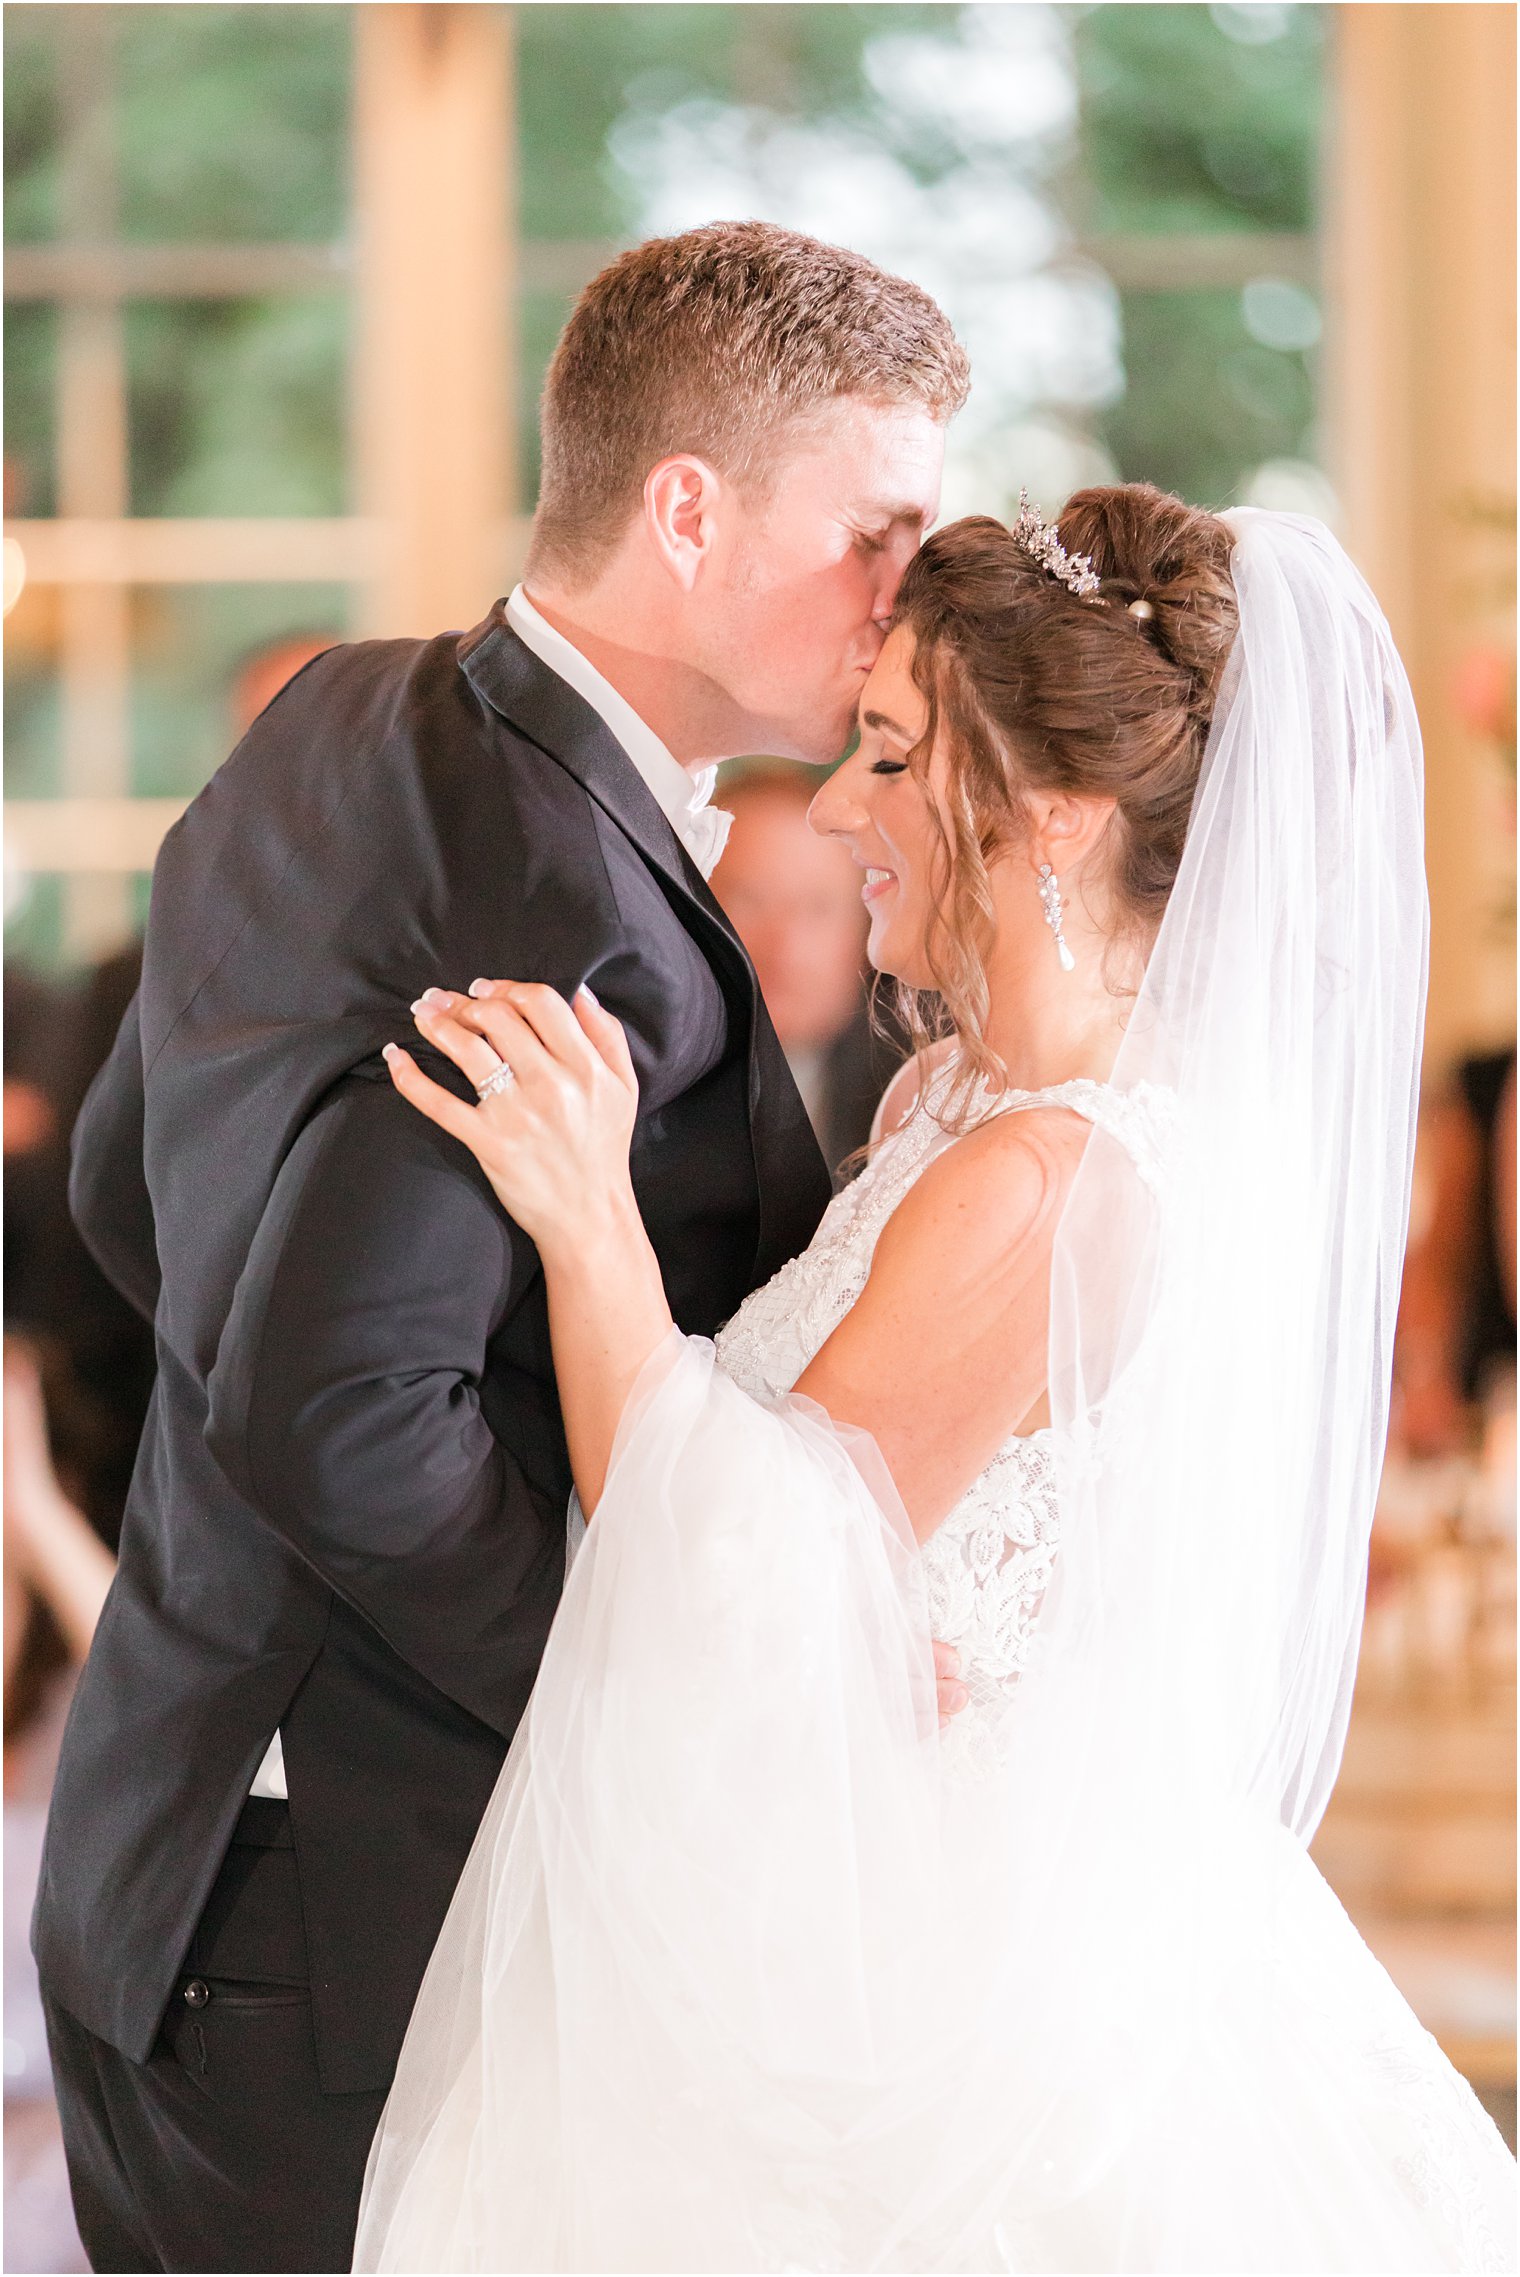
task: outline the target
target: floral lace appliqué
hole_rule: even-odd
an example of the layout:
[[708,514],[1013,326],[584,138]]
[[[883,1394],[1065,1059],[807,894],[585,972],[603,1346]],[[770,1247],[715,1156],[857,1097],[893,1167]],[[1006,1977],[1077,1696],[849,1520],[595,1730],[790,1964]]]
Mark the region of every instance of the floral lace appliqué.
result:
[[[923,1549],[923,1563],[932,1634],[958,1650],[970,1700],[946,1735],[946,1767],[973,1772],[996,1763],[1003,1716],[1028,1657],[1056,1558],[1060,1532],[1056,1480],[1059,1435],[1049,1430],[1007,1441]],[[951,1082],[949,1068],[942,1070],[905,1124],[881,1144],[859,1177],[833,1199],[808,1249],[750,1296],[717,1338],[718,1359],[732,1379],[755,1397],[774,1399],[789,1391],[864,1290],[881,1229],[928,1165],[955,1140],[937,1118]],[[1120,1141],[1149,1186],[1159,1185],[1169,1128],[1168,1097],[1144,1085],[1125,1095],[1106,1085],[1081,1080],[1043,1091],[1006,1093],[989,1106],[996,1113],[1051,1106],[1070,1108]]]

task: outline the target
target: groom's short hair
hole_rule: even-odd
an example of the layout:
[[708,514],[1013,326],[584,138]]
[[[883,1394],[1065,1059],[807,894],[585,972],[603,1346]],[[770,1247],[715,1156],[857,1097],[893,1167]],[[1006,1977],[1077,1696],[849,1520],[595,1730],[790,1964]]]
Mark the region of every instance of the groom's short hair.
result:
[[600,273],[583,291],[550,362],[542,399],[542,480],[529,565],[579,577],[594,575],[638,508],[647,473],[664,458],[681,452],[699,456],[741,486],[761,486],[783,433],[830,399],[850,397],[881,405],[918,405],[945,422],[962,406],[969,388],[968,359],[942,311],[925,291],[857,254],[768,223],[719,222],[633,247]]

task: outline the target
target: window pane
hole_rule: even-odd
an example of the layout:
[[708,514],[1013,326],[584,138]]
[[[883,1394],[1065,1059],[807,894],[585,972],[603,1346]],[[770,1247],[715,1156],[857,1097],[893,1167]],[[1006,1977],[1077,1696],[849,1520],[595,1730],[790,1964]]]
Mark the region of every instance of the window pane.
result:
[[547,5],[516,11],[520,224],[526,239],[561,239],[618,235],[625,216],[618,184],[603,162],[607,139],[632,87],[660,88],[665,100],[679,100],[711,83],[725,83],[734,9],[721,6]]
[[58,795],[61,771],[61,731],[60,698],[50,639],[37,638],[39,631],[51,631],[53,594],[25,594],[8,621],[5,659],[4,786],[7,798],[34,799]]
[[351,72],[351,10],[340,5],[186,5],[122,6],[109,10],[116,42],[123,235],[139,241],[331,241],[345,233],[347,209],[347,138]]
[[1099,421],[1099,431],[1123,480],[1148,480],[1199,503],[1220,507],[1236,501],[1253,472],[1268,459],[1313,459],[1314,393],[1307,354],[1268,347],[1248,329],[1243,294],[1230,291],[1130,293],[1121,296],[1121,352],[1126,374],[1125,394]]
[[192,796],[203,786],[277,688],[316,651],[346,637],[350,598],[345,587],[322,584],[242,585],[218,587],[161,587],[139,591],[133,610],[132,788],[139,796]]
[[54,307],[44,303],[8,303],[4,313],[4,345],[5,381],[4,508],[6,516],[41,517],[55,512],[55,406],[57,323]]
[[131,303],[126,316],[133,513],[141,515],[320,516],[343,513],[347,496],[345,409],[348,308],[342,293],[268,299]]
[[1324,10],[1316,6],[1107,5],[1074,12],[1082,98],[1085,225],[1094,234],[1243,230],[1303,232],[1315,224]]
[[6,964],[41,970],[56,969],[63,961],[63,881],[54,874],[7,878],[4,945]]
[[56,235],[58,227],[57,115],[53,25],[58,13],[56,6],[18,4],[6,8],[3,17],[5,242],[9,244],[36,242]]

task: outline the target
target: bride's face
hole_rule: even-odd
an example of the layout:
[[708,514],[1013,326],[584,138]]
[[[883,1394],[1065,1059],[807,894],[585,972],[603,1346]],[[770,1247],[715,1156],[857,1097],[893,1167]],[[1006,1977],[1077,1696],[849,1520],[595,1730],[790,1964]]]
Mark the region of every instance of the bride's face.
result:
[[890,633],[859,700],[859,744],[818,793],[809,812],[813,829],[842,840],[863,872],[862,896],[869,918],[868,954],[873,967],[920,989],[935,985],[926,950],[937,921],[935,879],[945,840],[942,805],[947,769],[937,744],[925,771],[909,765],[908,755],[927,730],[927,706],[910,673],[913,639],[904,627]]

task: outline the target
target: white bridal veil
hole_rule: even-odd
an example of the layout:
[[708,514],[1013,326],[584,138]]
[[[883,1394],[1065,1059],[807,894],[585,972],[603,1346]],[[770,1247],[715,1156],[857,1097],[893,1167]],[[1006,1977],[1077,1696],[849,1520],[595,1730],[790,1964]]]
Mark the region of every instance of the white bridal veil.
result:
[[1508,2266],[1505,2156],[1489,2124],[1368,1955],[1304,1854],[1334,1777],[1349,1705],[1408,1204],[1426,948],[1418,725],[1387,624],[1329,533],[1298,518],[1245,511],[1231,518],[1240,622],[1178,879],[1112,1078],[1170,1132],[1162,1176],[1145,1179],[1116,1139],[1093,1132],[1057,1235],[1050,1357],[1062,1520],[1055,1578],[1002,1732],[1001,1768],[957,1783],[941,1775],[917,1556],[875,1450],[800,1400],[764,1405],[727,1380],[706,1344],[672,1336],[629,1406],[604,1501],[571,1573],[537,1689],[434,1958],[371,2164],[356,2267],[375,2269],[1424,2270]]

